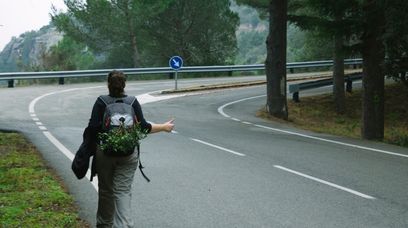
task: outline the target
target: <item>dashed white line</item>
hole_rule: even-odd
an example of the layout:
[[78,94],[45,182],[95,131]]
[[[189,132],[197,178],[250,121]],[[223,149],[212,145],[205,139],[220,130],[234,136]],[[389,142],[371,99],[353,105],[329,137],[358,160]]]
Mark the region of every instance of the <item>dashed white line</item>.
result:
[[278,165],[274,165],[274,167],[291,173],[300,176],[304,177],[308,179],[313,180],[320,183],[345,191],[363,198],[373,200],[377,198],[371,196],[342,186],[326,181],[300,172],[283,167]]
[[242,121],[236,118],[230,118],[235,121],[239,122]]
[[245,154],[234,151],[223,147],[212,144],[198,139],[192,138],[190,139],[192,140],[199,143],[215,148],[217,148],[217,149],[225,151],[239,156],[245,156]]
[[39,129],[43,131],[47,130],[48,129],[44,126],[39,126]]
[[44,125],[40,122],[35,122],[36,125],[40,126]]

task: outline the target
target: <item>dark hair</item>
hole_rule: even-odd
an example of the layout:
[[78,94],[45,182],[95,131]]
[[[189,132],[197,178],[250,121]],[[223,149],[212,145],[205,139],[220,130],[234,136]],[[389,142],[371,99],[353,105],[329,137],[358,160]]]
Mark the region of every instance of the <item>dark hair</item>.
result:
[[126,76],[123,72],[114,70],[108,74],[108,83],[109,95],[113,97],[120,97],[124,95],[124,90],[126,83]]

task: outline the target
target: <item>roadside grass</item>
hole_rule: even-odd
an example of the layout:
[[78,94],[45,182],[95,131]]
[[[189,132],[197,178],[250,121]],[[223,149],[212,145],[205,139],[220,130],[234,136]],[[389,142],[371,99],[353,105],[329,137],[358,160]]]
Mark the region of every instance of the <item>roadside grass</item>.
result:
[[[301,97],[301,102],[297,103],[288,99],[289,120],[284,122],[300,128],[317,132],[350,137],[355,138],[361,138],[362,90],[355,90],[352,94],[346,93],[346,113],[343,115],[336,114],[332,94],[328,94],[311,97]],[[385,119],[384,142],[401,146],[408,147],[408,120],[407,116],[408,110],[408,91],[402,84],[394,84],[385,86]],[[262,118],[280,122],[283,121],[272,117],[263,108],[257,112],[257,116]]]
[[45,165],[35,147],[26,140],[21,134],[15,133],[4,133],[0,132],[0,227],[89,227],[89,225],[78,217],[77,209],[74,205],[72,197],[66,191],[56,176]]

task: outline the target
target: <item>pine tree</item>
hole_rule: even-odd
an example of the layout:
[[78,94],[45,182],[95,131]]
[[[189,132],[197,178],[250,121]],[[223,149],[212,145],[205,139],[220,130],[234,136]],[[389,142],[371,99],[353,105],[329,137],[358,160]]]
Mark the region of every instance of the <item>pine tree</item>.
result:
[[141,32],[139,30],[140,24],[161,12],[173,1],[171,0],[159,0],[155,1],[133,0],[117,0],[113,1],[105,0],[88,0],[85,2],[81,0],[64,0],[68,10],[66,13],[59,13],[55,11],[52,16],[53,21],[57,27],[71,37],[78,41],[86,44],[94,50],[101,52],[110,52],[115,58],[121,59],[116,64],[123,63],[115,67],[131,66],[136,67],[140,67],[140,46],[139,44]]
[[287,18],[288,0],[238,0],[237,4],[246,4],[256,8],[262,13],[269,15],[269,34],[266,42],[267,50],[267,57],[265,63],[267,82],[267,96],[266,109],[270,115],[284,119],[288,119],[287,99],[286,92],[286,59],[287,37]]
[[107,61],[106,67],[134,67],[158,65],[160,66],[167,65],[169,57],[176,55],[182,56],[186,65],[210,65],[232,63],[236,50],[236,42],[235,31],[239,23],[239,17],[229,9],[230,4],[229,0],[210,0],[205,2],[196,0],[159,0],[155,1],[137,0],[89,0],[85,2],[81,0],[65,0],[68,9],[67,13],[54,13],[52,18],[57,27],[75,40],[84,43],[94,51],[105,54]]
[[356,7],[359,3],[355,0],[293,0],[291,3],[291,13],[289,16],[289,21],[296,24],[299,27],[305,30],[317,31],[319,35],[334,43],[333,58],[334,63],[333,70],[333,94],[335,106],[337,113],[342,114],[345,112],[344,70],[344,57],[346,54],[346,45],[354,33],[353,26],[356,13]]

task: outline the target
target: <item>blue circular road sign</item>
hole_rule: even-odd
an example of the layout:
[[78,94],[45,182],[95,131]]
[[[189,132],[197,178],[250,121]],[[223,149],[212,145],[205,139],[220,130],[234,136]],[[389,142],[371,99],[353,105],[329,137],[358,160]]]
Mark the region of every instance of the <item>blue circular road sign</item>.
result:
[[181,57],[179,56],[174,56],[172,57],[171,57],[169,61],[169,65],[172,69],[176,70],[180,69],[183,65],[183,61]]

